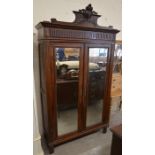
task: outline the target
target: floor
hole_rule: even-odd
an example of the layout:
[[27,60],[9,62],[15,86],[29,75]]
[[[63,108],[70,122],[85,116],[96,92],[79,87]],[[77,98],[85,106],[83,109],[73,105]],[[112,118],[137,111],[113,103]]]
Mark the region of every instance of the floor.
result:
[[[50,155],[110,155],[110,151],[111,145],[112,135],[110,130],[108,129],[106,134],[103,134],[102,131],[99,131],[95,133],[73,141],[63,144],[59,146],[55,147],[54,153]],[[116,103],[112,105],[110,119],[110,127],[120,124],[122,121],[122,111],[118,109],[118,103],[117,105]],[[49,155],[48,153],[44,155]]]

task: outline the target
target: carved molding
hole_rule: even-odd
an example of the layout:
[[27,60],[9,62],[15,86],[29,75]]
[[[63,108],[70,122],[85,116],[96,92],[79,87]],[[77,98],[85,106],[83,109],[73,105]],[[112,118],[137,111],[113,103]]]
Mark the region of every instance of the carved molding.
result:
[[97,25],[97,19],[102,15],[98,15],[98,13],[94,11],[93,12],[93,8],[91,4],[90,4],[84,9],[82,9],[78,11],[73,11],[73,12],[75,15],[75,21],[73,22],[77,23],[81,23],[86,22],[91,23],[95,25]]
[[101,40],[115,40],[115,35],[110,33],[98,32],[86,31],[72,30],[62,29],[56,28],[52,28],[54,29],[45,29],[45,37],[48,38],[59,38],[72,39],[70,40],[75,39],[86,39]]
[[94,15],[97,15],[97,12],[93,11],[93,6],[92,8],[91,4],[90,4],[84,9],[79,10],[79,14],[80,12],[85,18],[89,18]]

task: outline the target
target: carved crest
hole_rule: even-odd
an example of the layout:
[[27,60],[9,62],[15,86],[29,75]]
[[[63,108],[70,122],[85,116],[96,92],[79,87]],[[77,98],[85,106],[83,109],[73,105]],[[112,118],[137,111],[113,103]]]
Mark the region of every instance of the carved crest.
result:
[[98,12],[93,11],[93,8],[91,4],[89,4],[85,9],[81,9],[78,11],[73,11],[76,17],[75,20],[76,23],[88,22],[93,24],[97,25],[97,18],[101,16],[96,13]]
[[[101,26],[97,24],[97,21],[100,16],[101,18],[101,15],[97,15],[99,14],[97,12],[93,10],[93,8],[91,4],[89,4],[89,5],[84,8],[86,9],[81,9],[77,11],[73,11],[73,12],[75,15],[75,20],[73,22],[69,22],[59,21],[54,18],[51,19],[51,21],[44,21],[39,23],[36,27],[38,29],[42,27],[53,28],[62,28],[76,30],[92,31],[105,32],[103,33],[108,32],[117,33],[120,31],[116,29],[115,28],[114,30],[112,26],[105,27],[107,26]],[[95,37],[98,38],[98,34],[94,36],[94,33],[93,36],[92,34],[94,40]],[[72,33],[68,33],[71,35],[72,35]],[[59,33],[58,30],[57,33]]]
[[83,16],[86,18],[89,18],[94,15],[97,15],[97,12],[93,11],[93,6],[92,8],[91,4],[90,4],[84,9],[79,10],[80,13],[84,15]]

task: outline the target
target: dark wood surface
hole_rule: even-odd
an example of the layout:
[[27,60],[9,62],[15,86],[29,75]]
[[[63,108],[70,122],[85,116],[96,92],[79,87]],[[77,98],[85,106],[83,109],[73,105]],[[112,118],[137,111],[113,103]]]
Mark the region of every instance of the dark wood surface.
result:
[[111,151],[111,155],[122,155],[122,125],[121,124],[112,128],[111,129],[113,135],[112,140]]
[[[76,15],[75,21],[71,23],[58,21],[56,19],[52,19],[51,22],[40,22],[36,27],[38,30],[39,52],[40,64],[40,72],[41,96],[42,104],[43,122],[45,139],[51,153],[53,152],[53,147],[55,146],[74,139],[91,133],[97,130],[103,128],[105,132],[109,122],[110,102],[110,93],[112,74],[113,63],[113,59],[115,44],[115,39],[116,35],[119,31],[110,27],[104,27],[97,25],[97,20],[100,16],[93,9],[91,4],[84,9],[78,11],[74,11],[75,17]],[[78,92],[76,96],[77,101],[78,115],[78,131],[70,133],[62,136],[58,136],[57,125],[57,104],[63,102],[58,100],[57,97],[56,85],[65,85],[66,81],[57,81],[56,78],[57,71],[56,70],[55,63],[56,59],[55,50],[53,50],[57,47],[68,48],[80,48],[80,67],[79,80],[78,85],[74,80],[70,81],[70,85],[68,89],[71,91],[78,88]],[[89,88],[91,91],[91,84],[88,83],[89,76],[88,72],[89,72],[88,66],[89,62],[88,48],[92,47],[99,48],[108,48],[108,54],[106,67],[106,71],[104,75],[105,85],[101,87],[103,87],[104,91],[98,94],[98,98],[103,98],[104,102],[103,110],[102,119],[100,124],[96,124],[90,127],[86,127],[86,119],[87,105],[89,101],[93,98],[90,97]],[[61,91],[61,89],[58,96],[64,97]],[[99,83],[97,87],[100,87]]]
[[121,139],[122,137],[122,124],[119,125],[111,128],[112,133],[117,136]]

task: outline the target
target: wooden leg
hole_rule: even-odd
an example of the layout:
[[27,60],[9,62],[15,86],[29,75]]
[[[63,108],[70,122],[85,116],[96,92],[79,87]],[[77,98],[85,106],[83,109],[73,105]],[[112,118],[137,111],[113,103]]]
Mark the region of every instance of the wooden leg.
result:
[[48,145],[48,149],[50,154],[54,152],[54,148],[53,144],[49,144],[51,145]]
[[104,127],[102,132],[105,133],[107,132],[107,127]]
[[48,144],[45,138],[45,136],[43,136],[41,141],[42,147],[45,153],[45,154],[49,154],[50,152],[50,154],[54,152],[54,148],[53,144],[49,143],[51,144]]

